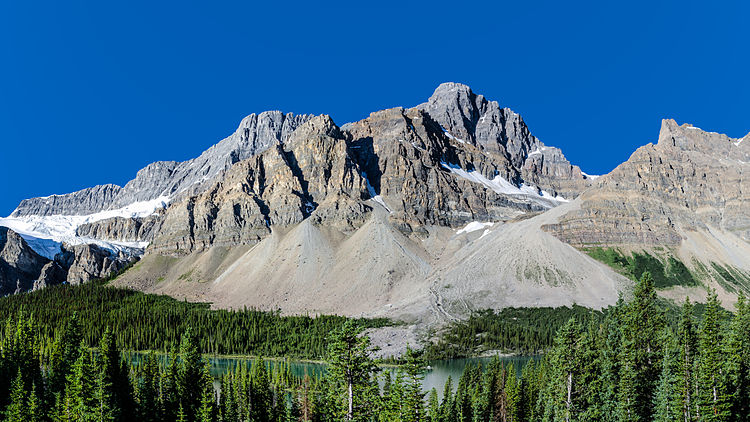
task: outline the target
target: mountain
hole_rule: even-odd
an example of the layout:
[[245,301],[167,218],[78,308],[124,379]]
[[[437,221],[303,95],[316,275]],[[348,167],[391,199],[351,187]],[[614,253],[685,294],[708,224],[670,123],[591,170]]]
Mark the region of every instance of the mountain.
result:
[[[670,258],[679,259],[697,278],[704,279],[710,287],[717,288],[725,300],[732,301],[733,294],[741,290],[750,291],[750,169],[750,142],[743,142],[750,137],[734,139],[722,134],[707,132],[687,124],[679,126],[674,120],[663,120],[657,144],[648,144],[636,150],[630,158],[610,173],[597,179],[594,187],[581,195],[575,208],[564,214],[558,222],[543,227],[561,240],[582,249],[595,247],[612,248],[622,251],[645,251],[666,261]],[[702,286],[687,290],[678,285],[676,297],[688,293],[701,298],[706,295]]]
[[639,148],[628,161],[601,178],[589,177],[565,158],[560,149],[548,146],[533,136],[520,115],[458,83],[441,84],[427,101],[409,109],[400,107],[374,112],[364,119],[338,127],[330,117],[267,112],[245,118],[236,132],[194,159],[183,163],[159,162],[149,165],[124,187],[100,186],[71,194],[24,200],[9,218],[0,220],[27,240],[27,246],[54,260],[70,282],[79,282],[117,270],[137,258],[141,260],[112,283],[212,303],[218,307],[250,307],[294,313],[333,313],[361,316],[387,316],[428,326],[466,317],[474,310],[515,306],[553,306],[578,304],[599,309],[615,302],[621,292],[627,292],[644,262],[669,276],[673,284],[659,288],[663,297],[705,296],[705,287],[717,287],[730,304],[736,291],[749,291],[748,225],[747,142],[665,120],[658,143]]
[[64,243],[72,245],[93,244],[116,253],[123,253],[130,259],[141,254],[158,227],[160,211],[172,201],[184,195],[204,191],[214,179],[236,163],[285,140],[298,126],[310,119],[311,115],[284,114],[276,110],[258,114],[252,114],[243,119],[234,133],[202,153],[199,157],[183,162],[161,161],[150,164],[138,172],[135,178],[122,187],[110,184],[97,186],[68,194],[28,199],[22,201],[9,217],[0,219],[0,226],[10,227],[21,235],[41,254],[50,259],[54,259]]

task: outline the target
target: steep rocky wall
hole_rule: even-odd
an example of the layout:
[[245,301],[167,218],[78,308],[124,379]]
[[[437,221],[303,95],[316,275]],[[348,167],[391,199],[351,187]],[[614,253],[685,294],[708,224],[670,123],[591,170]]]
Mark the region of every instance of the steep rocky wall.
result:
[[545,227],[557,237],[576,246],[648,245],[680,245],[686,232],[704,230],[709,226],[735,233],[748,242],[750,222],[750,144],[716,133],[706,132],[688,125],[678,126],[674,120],[664,120],[657,145],[649,144],[638,149],[629,160],[598,180],[595,187],[581,195],[581,208],[562,217],[558,223]]

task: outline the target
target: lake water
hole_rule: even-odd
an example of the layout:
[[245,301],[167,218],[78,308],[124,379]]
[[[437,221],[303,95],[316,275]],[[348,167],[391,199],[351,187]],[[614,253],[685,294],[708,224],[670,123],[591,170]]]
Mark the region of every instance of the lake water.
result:
[[[456,388],[458,381],[466,366],[481,364],[485,366],[491,361],[491,356],[481,358],[473,358],[429,361],[429,369],[425,374],[423,382],[423,391],[428,392],[434,387],[437,391],[441,400],[444,386],[449,376],[453,379],[453,388]],[[211,367],[211,374],[217,378],[238,365],[249,365],[254,359],[235,357],[208,357]],[[325,364],[301,361],[286,360],[292,373],[297,376],[302,377],[306,374],[314,378],[325,373]],[[506,365],[513,363],[519,377],[522,367],[531,359],[537,359],[537,357],[522,356],[500,357],[500,361]],[[138,363],[142,358],[143,354],[132,354],[132,363]],[[266,360],[271,367],[284,360]],[[386,367],[382,369],[396,372],[394,367]]]

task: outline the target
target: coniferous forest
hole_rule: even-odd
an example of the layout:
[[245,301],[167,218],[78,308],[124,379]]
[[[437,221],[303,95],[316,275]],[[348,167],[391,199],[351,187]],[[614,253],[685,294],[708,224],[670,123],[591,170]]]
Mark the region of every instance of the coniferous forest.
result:
[[[302,316],[281,316],[278,312],[249,309],[235,310],[216,310],[210,308],[210,304],[181,301],[165,295],[146,294],[132,289],[111,287],[97,281],[78,285],[57,285],[31,292],[12,295],[0,298],[0,316],[9,316],[24,312],[32,312],[41,339],[52,339],[57,329],[65,324],[73,313],[77,314],[82,337],[86,346],[95,347],[108,327],[118,346],[125,350],[153,350],[168,352],[172,346],[179,344],[181,336],[188,327],[192,328],[201,353],[279,356],[310,359],[321,359],[326,352],[325,335],[343,325],[347,318],[332,315]],[[354,322],[359,328],[377,327],[390,324],[387,319],[359,319]]]
[[20,311],[8,318],[0,340],[0,396],[4,420],[11,421],[405,421],[455,422],[507,421],[750,421],[750,304],[741,296],[733,315],[726,318],[715,293],[711,293],[698,320],[691,303],[686,300],[677,318],[668,318],[663,303],[657,299],[653,280],[647,272],[640,280],[630,301],[622,301],[602,315],[571,316],[555,334],[552,345],[539,361],[531,360],[520,371],[496,358],[484,366],[468,366],[459,380],[447,380],[441,396],[435,389],[423,392],[421,384],[427,364],[421,351],[407,350],[396,372],[382,371],[373,358],[369,338],[360,334],[363,326],[349,319],[325,336],[327,369],[323,377],[295,377],[281,365],[271,367],[260,360],[228,370],[218,381],[211,378],[205,358],[201,354],[201,331],[187,327],[164,360],[151,353],[135,366],[124,359],[111,330],[105,329],[95,347],[87,347],[81,316],[74,312],[52,331],[36,321],[36,316]]

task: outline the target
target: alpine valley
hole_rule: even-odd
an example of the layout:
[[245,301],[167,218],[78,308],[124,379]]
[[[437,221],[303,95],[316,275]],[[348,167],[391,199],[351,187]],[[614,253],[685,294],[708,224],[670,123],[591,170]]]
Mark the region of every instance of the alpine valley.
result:
[[630,295],[635,282],[646,269],[654,276],[660,297],[704,301],[710,289],[716,289],[724,307],[733,308],[738,292],[750,293],[750,135],[739,140],[664,119],[657,143],[642,146],[608,175],[589,176],[567,160],[560,149],[542,144],[518,114],[458,83],[444,83],[421,105],[377,111],[364,120],[338,126],[328,115],[292,115],[273,110],[244,117],[236,131],[189,162],[159,161],[144,167],[126,186],[100,185],[69,194],[23,200],[9,217],[0,220],[0,294],[8,295],[62,283],[78,284],[116,275],[110,284],[195,301],[210,302],[214,308],[279,310],[284,314],[335,314],[360,317],[386,317],[406,323],[400,329],[411,332],[467,318],[473,311],[514,307],[551,307],[576,304],[597,309],[613,305],[621,294]]

